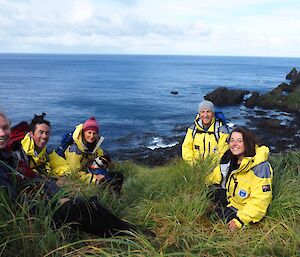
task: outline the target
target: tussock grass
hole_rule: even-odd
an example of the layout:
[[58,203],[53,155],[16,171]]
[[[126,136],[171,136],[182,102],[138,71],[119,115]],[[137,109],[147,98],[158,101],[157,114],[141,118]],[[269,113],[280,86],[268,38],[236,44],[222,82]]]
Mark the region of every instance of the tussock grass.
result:
[[[116,165],[117,171],[123,172],[126,178],[122,195],[118,197],[104,189],[92,185],[88,187],[75,179],[70,179],[65,187],[65,191],[74,195],[86,197],[97,194],[102,203],[110,209],[117,215],[129,221],[152,230],[157,234],[156,238],[148,239],[141,235],[133,234],[129,237],[101,238],[71,229],[68,224],[60,228],[55,228],[51,222],[52,211],[49,204],[45,207],[40,201],[38,194],[33,197],[33,201],[28,201],[17,207],[10,203],[4,194],[0,194],[0,256],[7,256],[176,256],[299,256],[300,242],[300,153],[280,154],[272,157],[271,162],[274,172],[274,197],[266,217],[260,222],[235,232],[228,231],[225,224],[206,215],[210,203],[207,197],[207,189],[205,185],[205,176],[213,168],[213,164],[208,160],[195,167],[191,167],[179,159],[175,160],[168,165],[152,168],[136,165],[132,161]],[[37,211],[37,216],[30,215],[31,204],[35,204]]]

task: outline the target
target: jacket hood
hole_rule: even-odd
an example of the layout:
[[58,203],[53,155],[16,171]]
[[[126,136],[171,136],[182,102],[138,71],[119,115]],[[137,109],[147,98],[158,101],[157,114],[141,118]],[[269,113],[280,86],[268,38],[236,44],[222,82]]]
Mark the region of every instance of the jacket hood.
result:
[[[80,151],[85,152],[90,152],[88,148],[87,148],[83,142],[83,124],[78,124],[80,125],[77,125],[73,133],[73,139]],[[91,152],[91,153],[95,153],[98,148],[104,140],[104,137],[101,136],[98,140],[97,143],[94,148]]]
[[[194,123],[197,129],[201,131],[205,131],[204,127],[202,123],[202,121],[200,117],[200,114],[197,114],[194,120]],[[214,128],[215,118],[213,118],[210,126],[206,131],[210,132],[214,132]]]
[[252,168],[258,165],[263,162],[267,161],[269,156],[269,148],[266,146],[259,146],[261,147],[256,146],[256,153],[254,157],[244,157],[240,166],[240,170],[244,169],[250,162],[250,167],[248,168]]
[[37,153],[35,150],[35,145],[34,141],[29,135],[29,133],[27,133],[21,142],[22,146],[22,147],[24,151],[27,156],[31,156],[44,155],[46,151],[46,146],[42,149],[40,153]]

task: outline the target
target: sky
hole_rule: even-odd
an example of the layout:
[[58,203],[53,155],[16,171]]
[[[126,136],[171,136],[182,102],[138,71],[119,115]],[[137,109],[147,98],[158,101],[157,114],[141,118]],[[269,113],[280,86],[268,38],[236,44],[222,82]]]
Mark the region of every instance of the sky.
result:
[[135,0],[0,0],[0,53],[65,53],[110,54],[148,54],[181,55],[263,56],[294,57],[300,57],[300,13],[300,0]]

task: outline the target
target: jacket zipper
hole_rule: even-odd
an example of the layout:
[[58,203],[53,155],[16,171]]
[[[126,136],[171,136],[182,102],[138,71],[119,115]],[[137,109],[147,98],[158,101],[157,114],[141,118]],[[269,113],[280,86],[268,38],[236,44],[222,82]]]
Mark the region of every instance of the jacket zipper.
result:
[[[237,179],[233,176],[233,175],[241,172],[247,168],[250,163],[250,160],[245,167],[241,170],[238,172],[232,172],[230,178],[230,180],[233,179],[234,181],[234,185],[235,183],[232,196],[233,198],[235,195],[236,189],[238,185]],[[229,186],[230,184],[230,183],[229,181]]]
[[206,133],[203,138],[203,147],[204,145],[203,154],[203,160],[205,156],[205,149],[206,149],[205,145],[205,141]]

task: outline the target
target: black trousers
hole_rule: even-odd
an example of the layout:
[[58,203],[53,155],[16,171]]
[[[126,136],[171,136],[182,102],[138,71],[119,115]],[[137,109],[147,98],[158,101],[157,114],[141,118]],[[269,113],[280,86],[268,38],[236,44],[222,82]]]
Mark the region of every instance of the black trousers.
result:
[[121,230],[126,230],[137,231],[137,227],[127,222],[120,219],[113,214],[107,209],[100,204],[96,197],[91,197],[88,201],[80,198],[72,199],[59,207],[55,212],[53,218],[54,222],[58,227],[65,223],[73,223],[71,226],[78,227],[86,232],[101,236],[102,237],[107,237],[119,234]]
[[124,182],[124,177],[122,173],[113,172],[109,171],[108,174],[108,179],[106,179],[102,182],[109,188],[113,190],[116,194],[120,194],[122,188],[123,180]]
[[227,207],[228,204],[226,192],[226,189],[224,189],[220,186],[218,185],[214,185],[209,187],[209,196],[212,201],[215,205],[214,207],[214,211],[220,219],[224,220],[227,224],[230,220],[236,218],[237,209],[231,206],[232,207]]

